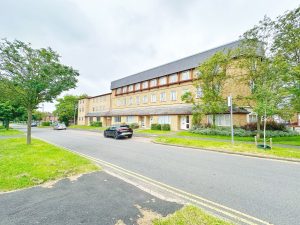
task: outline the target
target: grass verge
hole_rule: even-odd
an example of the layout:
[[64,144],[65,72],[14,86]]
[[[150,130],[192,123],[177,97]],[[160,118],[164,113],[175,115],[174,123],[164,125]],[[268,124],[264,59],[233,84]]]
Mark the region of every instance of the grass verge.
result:
[[0,140],[0,191],[8,191],[28,187],[46,182],[47,181],[54,180],[78,174],[99,170],[99,167],[88,160],[75,154],[40,140],[33,139],[31,145],[26,145],[26,138],[12,138]]
[[4,129],[0,129],[0,136],[10,136],[24,134],[22,131],[11,129],[8,130]]
[[95,127],[83,125],[72,125],[68,127],[74,129],[90,130],[99,130],[101,131],[106,129],[106,127]]
[[[177,136],[203,138],[208,138],[224,140],[231,140],[231,137],[229,136],[211,135],[204,135],[192,133],[188,131],[180,131],[176,133]],[[273,144],[280,144],[289,145],[300,146],[300,134],[299,136],[285,137],[276,137],[272,138]],[[240,137],[236,136],[233,138],[237,141],[254,142],[254,137]],[[262,140],[263,139],[259,140],[262,141]]]
[[206,149],[217,150],[224,150],[234,152],[244,153],[248,153],[265,156],[274,156],[284,158],[291,158],[300,159],[300,150],[298,149],[278,147],[273,147],[272,150],[265,150],[256,148],[255,144],[237,143],[231,146],[231,143],[215,141],[205,140],[196,140],[183,138],[169,137],[165,137],[161,136],[156,138],[154,142],[173,145],[177,145],[187,147],[193,147]]
[[182,225],[186,224],[197,225],[232,225],[232,223],[227,222],[211,215],[206,213],[200,209],[194,206],[188,205],[190,206],[186,206],[179,210],[175,212],[175,213],[164,218],[154,220],[153,223],[155,225]]

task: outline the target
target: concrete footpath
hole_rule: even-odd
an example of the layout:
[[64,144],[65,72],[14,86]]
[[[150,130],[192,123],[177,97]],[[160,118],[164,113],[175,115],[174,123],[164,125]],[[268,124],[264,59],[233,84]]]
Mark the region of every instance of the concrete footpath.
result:
[[85,174],[78,178],[68,179],[61,180],[53,184],[49,183],[43,186],[39,186],[18,191],[0,194],[0,225],[29,225],[33,224],[72,225],[78,224],[101,225],[150,224],[152,219],[167,215],[181,208],[182,205],[175,203],[162,200],[155,197],[127,183],[104,172],[96,172],[89,174]]

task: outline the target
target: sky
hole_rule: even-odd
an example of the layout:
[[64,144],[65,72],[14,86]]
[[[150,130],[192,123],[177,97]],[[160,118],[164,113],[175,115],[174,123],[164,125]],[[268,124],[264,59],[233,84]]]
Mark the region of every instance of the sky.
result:
[[[212,48],[237,40],[244,32],[252,27],[266,15],[272,18],[299,6],[299,0],[229,0],[225,1],[215,0],[83,0],[0,0],[1,11],[0,16],[0,38],[6,38],[10,40],[16,39],[31,43],[34,48],[50,47],[59,53],[61,57],[61,62],[78,70],[80,74],[79,81],[76,88],[61,94],[87,94],[91,96],[110,92],[110,82],[117,79],[130,75]],[[52,112],[55,108],[55,103],[45,103],[41,110]]]

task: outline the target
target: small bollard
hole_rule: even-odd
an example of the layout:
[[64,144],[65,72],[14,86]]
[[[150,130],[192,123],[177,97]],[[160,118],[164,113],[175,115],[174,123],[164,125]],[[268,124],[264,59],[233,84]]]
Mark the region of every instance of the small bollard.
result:
[[257,146],[257,138],[258,137],[254,136],[255,142],[255,146]]
[[272,138],[270,138],[270,146],[272,150]]

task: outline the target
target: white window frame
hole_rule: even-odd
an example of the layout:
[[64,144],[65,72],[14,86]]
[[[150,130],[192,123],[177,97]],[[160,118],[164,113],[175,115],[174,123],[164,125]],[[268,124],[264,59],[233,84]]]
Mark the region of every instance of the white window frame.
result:
[[166,92],[161,92],[160,95],[160,100],[161,102],[165,102],[166,100]]
[[143,97],[143,102],[144,104],[148,103],[148,97],[149,96],[145,95]]
[[128,88],[129,93],[130,92],[133,91],[133,85],[129,85]]
[[121,116],[114,116],[114,122],[121,122]]
[[[226,127],[230,126],[230,114],[219,114],[215,115],[216,119],[215,117],[215,122],[216,126],[222,126]],[[213,122],[213,117],[212,115],[208,115],[207,117],[209,125],[210,124],[214,123]]]
[[154,103],[157,101],[157,97],[156,94],[152,94],[151,97],[151,102]]
[[147,89],[149,87],[149,83],[150,82],[146,81],[142,83],[142,87],[143,89]]
[[171,117],[167,115],[162,115],[158,116],[158,124],[171,124]]
[[169,83],[173,83],[178,82],[178,74],[173,74],[169,76]]
[[200,98],[203,97],[203,92],[201,87],[197,87],[196,90],[196,98]]
[[157,85],[157,79],[154,79],[150,81],[150,87],[156,87]]
[[140,90],[140,83],[136,83],[135,86],[135,90]]
[[160,77],[159,80],[159,85],[163,85],[167,84],[167,78],[165,75],[164,77]]
[[140,96],[136,96],[136,104],[139,105],[140,103]]
[[135,117],[136,116],[127,116],[126,118],[126,122],[129,123],[135,123],[136,122]]
[[133,99],[134,98],[130,97],[128,103],[130,105],[134,104],[133,103]]
[[170,93],[170,97],[171,101],[176,101],[177,99],[177,92],[175,91],[171,91]]
[[189,80],[191,76],[190,71],[191,70],[188,70],[181,73],[181,79],[182,81]]
[[127,91],[127,86],[126,86],[122,88],[122,93],[126,93]]

